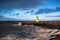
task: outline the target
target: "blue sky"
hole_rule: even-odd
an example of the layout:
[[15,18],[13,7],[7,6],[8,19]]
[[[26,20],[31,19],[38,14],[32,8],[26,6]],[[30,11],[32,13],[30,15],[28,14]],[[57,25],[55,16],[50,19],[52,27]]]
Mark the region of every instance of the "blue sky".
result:
[[42,21],[60,21],[60,0],[0,0],[0,21],[35,21],[36,16],[38,16],[41,22]]

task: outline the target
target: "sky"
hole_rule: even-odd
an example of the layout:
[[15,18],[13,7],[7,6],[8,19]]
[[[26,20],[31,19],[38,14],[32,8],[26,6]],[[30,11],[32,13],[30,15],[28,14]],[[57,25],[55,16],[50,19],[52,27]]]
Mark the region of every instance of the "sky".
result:
[[39,21],[60,21],[60,0],[0,0],[0,21],[35,21],[37,15],[39,17]]

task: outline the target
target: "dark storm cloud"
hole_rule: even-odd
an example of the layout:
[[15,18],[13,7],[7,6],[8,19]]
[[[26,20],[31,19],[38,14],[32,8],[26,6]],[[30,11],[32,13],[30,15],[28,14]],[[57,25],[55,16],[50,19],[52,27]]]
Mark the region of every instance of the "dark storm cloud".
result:
[[43,0],[0,0],[0,8],[32,8],[42,4],[43,2]]
[[44,14],[55,12],[59,12],[60,11],[60,7],[57,7],[53,9],[50,8],[40,9],[34,14],[39,14],[46,13]]

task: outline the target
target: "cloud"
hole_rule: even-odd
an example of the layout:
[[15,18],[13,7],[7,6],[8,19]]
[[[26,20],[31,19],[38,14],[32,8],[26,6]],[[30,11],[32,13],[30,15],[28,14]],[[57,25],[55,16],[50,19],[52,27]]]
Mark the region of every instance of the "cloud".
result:
[[23,8],[21,9],[29,8],[33,8],[44,3],[42,2],[45,0],[0,0],[0,9],[1,7],[4,8]]
[[19,13],[17,13],[12,15],[17,15],[18,17]]
[[56,16],[52,15],[54,16],[45,16],[48,17],[60,17],[60,15],[54,15]]
[[0,15],[0,18],[4,18],[4,16]]
[[29,10],[31,11],[27,11],[26,14],[28,13],[32,13],[36,11],[32,10]]
[[60,7],[56,7],[56,11],[60,11]]
[[60,7],[57,7],[52,9],[50,8],[39,9],[35,14],[39,14],[46,13],[44,14],[55,12],[59,12],[60,11]]
[[19,13],[15,13],[17,14],[8,14],[11,16],[19,16]]
[[17,20],[19,19],[13,18],[6,17],[2,15],[0,15],[0,21],[23,21],[23,19]]

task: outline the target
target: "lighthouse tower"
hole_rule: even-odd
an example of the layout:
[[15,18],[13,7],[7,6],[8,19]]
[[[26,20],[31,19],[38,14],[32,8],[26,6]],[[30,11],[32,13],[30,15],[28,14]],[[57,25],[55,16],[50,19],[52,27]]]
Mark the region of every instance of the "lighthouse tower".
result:
[[39,21],[39,17],[37,15],[36,17],[36,23],[40,22]]

